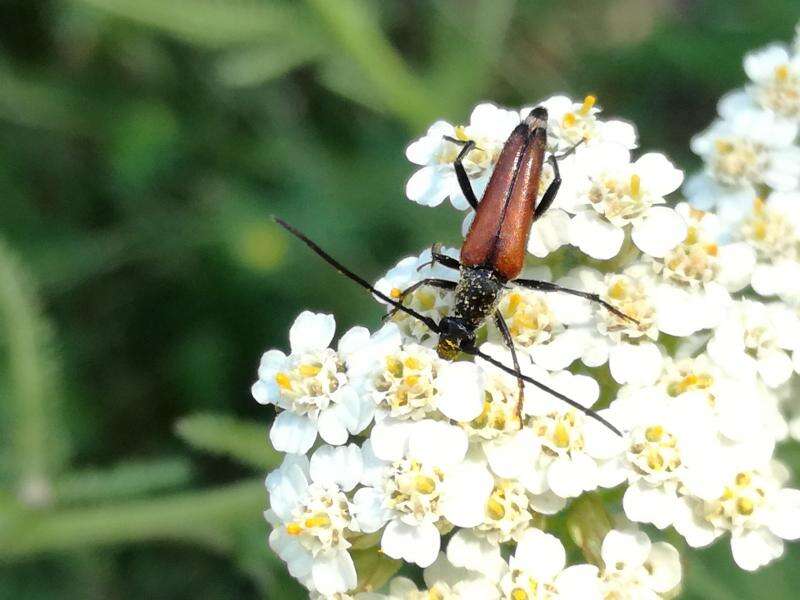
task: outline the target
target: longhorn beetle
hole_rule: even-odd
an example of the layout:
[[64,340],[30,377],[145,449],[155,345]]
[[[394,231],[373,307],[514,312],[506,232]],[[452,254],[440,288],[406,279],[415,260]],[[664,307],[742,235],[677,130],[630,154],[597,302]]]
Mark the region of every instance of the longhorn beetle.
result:
[[[619,436],[620,431],[600,415],[548,386],[521,373],[518,358],[508,326],[497,308],[501,293],[510,281],[522,287],[545,292],[561,292],[585,298],[601,305],[621,318],[636,321],[601,299],[598,295],[563,287],[550,282],[517,278],[522,269],[532,224],[551,206],[561,183],[557,160],[552,153],[547,160],[553,168],[554,178],[536,205],[547,146],[547,110],[537,106],[511,133],[502,150],[483,196],[479,203],[462,162],[468,153],[476,147],[474,141],[463,142],[447,138],[451,142],[464,144],[453,164],[458,182],[464,195],[476,214],[461,248],[461,261],[441,253],[437,244],[432,247],[432,261],[461,272],[457,282],[441,279],[423,279],[401,292],[397,300],[385,295],[337,261],[301,232],[277,217],[273,217],[276,222],[302,241],[337,270],[392,306],[394,311],[401,311],[423,322],[438,335],[437,353],[443,359],[452,361],[461,352],[479,357],[517,378],[519,391],[515,414],[519,421],[524,394],[523,382],[527,382],[565,402],[600,422]],[[402,299],[423,285],[456,291],[452,313],[438,322],[404,305]],[[513,369],[478,349],[475,344],[476,331],[491,315],[512,356]]]

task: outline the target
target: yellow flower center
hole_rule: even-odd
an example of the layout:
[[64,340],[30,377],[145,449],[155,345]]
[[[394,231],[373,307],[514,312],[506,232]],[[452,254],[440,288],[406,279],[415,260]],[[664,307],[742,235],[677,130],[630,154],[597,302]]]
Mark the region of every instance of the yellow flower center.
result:
[[318,527],[328,527],[331,523],[330,519],[327,515],[323,514],[318,514],[313,517],[309,518],[305,521],[305,527],[308,529]]
[[646,428],[645,435],[647,441],[652,442],[657,442],[661,440],[664,434],[664,430],[661,425],[657,425]]
[[286,530],[288,534],[294,536],[298,535],[302,532],[303,528],[297,523],[291,522],[286,525]]
[[436,483],[433,478],[426,476],[422,475],[418,475],[415,479],[415,489],[419,492],[423,494],[431,494],[436,488]]
[[306,377],[313,377],[320,373],[322,369],[322,364],[303,364],[305,365],[300,365],[299,370],[300,374]]
[[563,421],[559,421],[556,425],[553,436],[553,439],[556,446],[560,448],[565,448],[569,447],[570,443],[570,437],[568,429]]
[[581,115],[585,116],[588,115],[591,110],[594,106],[596,102],[596,97],[593,95],[587,95],[585,98],[579,111]]
[[494,498],[490,497],[487,503],[487,513],[489,517],[493,520],[499,520],[504,517],[506,512],[504,506],[499,501]]
[[280,372],[275,375],[275,380],[280,388],[288,391],[292,389],[291,381],[289,377],[286,373]]
[[637,198],[641,195],[641,179],[638,174],[631,175],[629,184],[630,192],[632,197]]

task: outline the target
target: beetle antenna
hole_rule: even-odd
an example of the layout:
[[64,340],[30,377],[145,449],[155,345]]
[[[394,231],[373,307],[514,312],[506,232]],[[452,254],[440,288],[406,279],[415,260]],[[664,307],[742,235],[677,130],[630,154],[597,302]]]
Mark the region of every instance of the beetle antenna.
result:
[[461,348],[466,353],[479,357],[507,373],[523,380],[548,393],[575,408],[599,422],[609,429],[618,436],[622,437],[621,431],[599,414],[590,408],[585,407],[569,397],[546,385],[507,366],[498,360],[476,348]]
[[432,318],[425,316],[395,300],[379,291],[364,279],[347,268],[331,256],[314,242],[301,232],[281,219],[273,215],[271,218],[279,225],[285,229],[304,243],[319,256],[339,272],[372,293],[372,294],[391,305],[397,309],[421,321],[435,333],[440,333],[440,329],[438,325]]

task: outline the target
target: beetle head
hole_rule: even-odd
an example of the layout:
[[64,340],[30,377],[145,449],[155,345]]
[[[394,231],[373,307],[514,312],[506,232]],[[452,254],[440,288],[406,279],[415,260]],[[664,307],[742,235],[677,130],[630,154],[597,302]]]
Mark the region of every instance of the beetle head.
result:
[[437,349],[437,353],[440,358],[450,361],[454,360],[464,346],[468,346],[474,343],[475,335],[474,330],[468,327],[464,320],[456,317],[443,317],[439,323],[440,333]]

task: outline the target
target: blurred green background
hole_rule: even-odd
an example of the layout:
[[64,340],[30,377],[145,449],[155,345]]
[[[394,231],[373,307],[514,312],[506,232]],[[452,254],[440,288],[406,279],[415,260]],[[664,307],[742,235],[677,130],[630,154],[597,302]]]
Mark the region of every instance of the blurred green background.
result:
[[[689,138],[712,120],[718,96],[744,82],[740,64],[744,51],[773,40],[789,40],[800,15],[798,0],[751,1],[629,0],[534,2],[496,0],[260,2],[256,0],[3,0],[0,4],[0,336],[0,598],[303,598],[265,544],[263,473],[277,460],[264,444],[272,410],[258,406],[248,394],[261,351],[286,346],[288,324],[304,308],[335,313],[341,330],[359,322],[375,327],[380,310],[365,295],[271,225],[271,212],[292,221],[371,280],[397,260],[434,242],[458,243],[460,215],[448,208],[422,209],[404,199],[404,183],[412,171],[402,152],[436,117],[462,123],[481,99],[518,106],[555,93],[596,94],[607,115],[621,115],[637,123],[643,148],[665,150],[686,169],[698,166],[687,150]],[[753,576],[735,570],[726,541],[688,558],[686,598],[796,598],[800,580],[795,547],[785,560]]]

